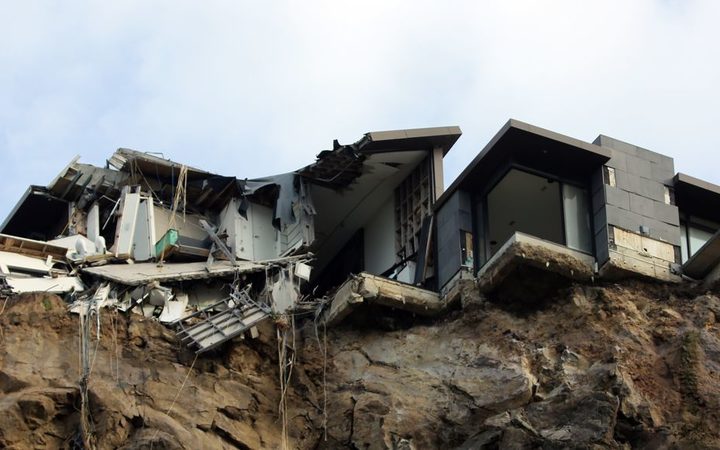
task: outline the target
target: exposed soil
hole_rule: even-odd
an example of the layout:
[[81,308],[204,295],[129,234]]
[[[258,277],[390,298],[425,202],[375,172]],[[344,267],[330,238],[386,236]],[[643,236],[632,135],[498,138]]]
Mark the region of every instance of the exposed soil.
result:
[[[288,432],[291,448],[309,449],[588,448],[720,448],[720,327],[720,299],[715,291],[703,292],[700,288],[627,281],[620,284],[594,285],[575,284],[559,289],[550,297],[518,307],[500,296],[489,301],[468,290],[462,308],[434,321],[425,319],[409,324],[405,315],[395,324],[391,310],[372,312],[387,315],[386,320],[363,324],[351,321],[327,331],[327,358],[323,357],[324,330],[298,320],[297,357],[288,394]],[[156,449],[243,448],[281,448],[282,425],[279,414],[278,353],[274,323],[265,323],[256,340],[235,340],[214,353],[197,357],[179,344],[172,330],[143,317],[103,310],[99,322],[100,338],[89,384],[93,443],[99,448]],[[79,326],[77,316],[67,313],[65,301],[52,295],[38,295],[9,299],[0,318],[0,448],[79,448]]]

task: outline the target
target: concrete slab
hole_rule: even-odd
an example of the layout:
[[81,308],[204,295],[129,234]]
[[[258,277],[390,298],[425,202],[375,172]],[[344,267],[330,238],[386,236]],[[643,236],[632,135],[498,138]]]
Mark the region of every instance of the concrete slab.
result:
[[235,265],[228,261],[218,261],[208,268],[205,262],[177,263],[169,263],[159,266],[155,263],[117,264],[82,269],[83,273],[130,286],[137,286],[146,284],[152,281],[166,282],[213,278],[230,276],[236,273],[256,272],[265,270],[265,265],[244,261],[237,261]]
[[425,316],[435,316],[445,311],[446,303],[442,301],[438,293],[367,273],[361,273],[346,281],[336,292],[331,302],[329,309],[325,312],[324,319],[328,326],[336,325],[349,315],[359,306],[365,303],[372,303],[414,313]]
[[605,279],[646,278],[669,282],[681,282],[681,277],[674,271],[675,259],[675,248],[671,243],[660,241],[633,231],[611,226],[611,234],[609,252],[609,260],[600,268],[600,276]]
[[518,267],[525,266],[545,271],[552,272],[568,279],[583,281],[591,281],[594,276],[595,258],[588,254],[571,249],[562,245],[541,239],[517,231],[478,272],[478,286],[481,292],[490,292],[501,283]]

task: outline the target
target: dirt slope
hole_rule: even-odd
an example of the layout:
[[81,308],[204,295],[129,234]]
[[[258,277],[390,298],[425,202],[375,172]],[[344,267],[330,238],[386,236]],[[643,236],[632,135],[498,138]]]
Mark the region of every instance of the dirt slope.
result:
[[[631,282],[598,286],[572,286],[551,297],[508,305],[500,298],[486,300],[467,295],[463,307],[436,321],[412,322],[401,316],[382,318],[375,312],[327,332],[326,384],[323,380],[323,329],[316,335],[311,322],[297,332],[298,361],[294,367],[288,405],[288,430],[292,448],[313,449],[558,448],[720,448],[720,324],[720,300],[716,294],[695,289]],[[90,400],[97,448],[197,449],[202,448],[280,448],[282,427],[278,412],[278,369],[274,325],[268,322],[258,340],[236,341],[216,353],[194,359],[194,354],[181,347],[170,330],[152,321],[107,311],[101,314],[99,347],[90,379]],[[0,448],[71,448],[78,439],[79,414],[78,319],[66,313],[63,301],[51,295],[10,299],[0,317]],[[328,406],[326,428],[323,404]]]

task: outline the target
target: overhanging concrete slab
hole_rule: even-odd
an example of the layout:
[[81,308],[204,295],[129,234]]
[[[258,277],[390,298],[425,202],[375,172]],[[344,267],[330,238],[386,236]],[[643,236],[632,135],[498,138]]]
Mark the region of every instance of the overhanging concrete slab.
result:
[[478,272],[477,281],[480,291],[485,293],[493,291],[499,285],[519,267],[528,267],[554,273],[568,279],[582,281],[591,281],[594,276],[595,257],[585,253],[571,249],[565,246],[538,238],[521,232],[516,232],[512,236]]
[[205,279],[229,276],[238,273],[256,272],[265,270],[266,266],[246,261],[237,261],[235,265],[228,261],[218,261],[209,267],[203,262],[179,263],[167,263],[161,266],[156,263],[142,263],[121,265],[117,264],[82,269],[83,273],[127,285],[132,286],[143,285],[153,281],[166,282]]
[[326,324],[330,326],[338,324],[354,310],[363,303],[371,303],[414,313],[425,316],[433,316],[441,313],[446,309],[446,304],[440,297],[438,293],[385,278],[365,273],[360,274],[347,280],[336,292],[324,317]]

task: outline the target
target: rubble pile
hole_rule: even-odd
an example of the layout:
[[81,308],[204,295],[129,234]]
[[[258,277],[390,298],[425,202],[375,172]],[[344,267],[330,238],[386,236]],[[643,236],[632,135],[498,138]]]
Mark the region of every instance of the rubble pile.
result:
[[[79,163],[76,157],[47,187],[31,186],[3,225],[3,231],[17,234],[0,234],[0,295],[40,292],[66,295],[71,312],[82,313],[84,303],[91,303],[91,310],[110,307],[126,313],[136,312],[179,330],[185,343],[201,353],[242,334],[257,335],[256,324],[274,314],[283,314],[294,308],[300,297],[300,284],[309,280],[311,258],[300,238],[289,249],[280,231],[278,241],[257,240],[246,244],[273,247],[252,252],[253,259],[239,260],[236,256],[236,243],[227,241],[228,235],[237,232],[241,218],[253,204],[271,200],[290,209],[305,205],[291,183],[280,196],[282,176],[256,182],[215,175],[148,154],[120,148],[110,158],[105,168]],[[302,218],[276,209],[278,227],[296,225]],[[257,193],[264,189],[275,189],[274,194]]]

